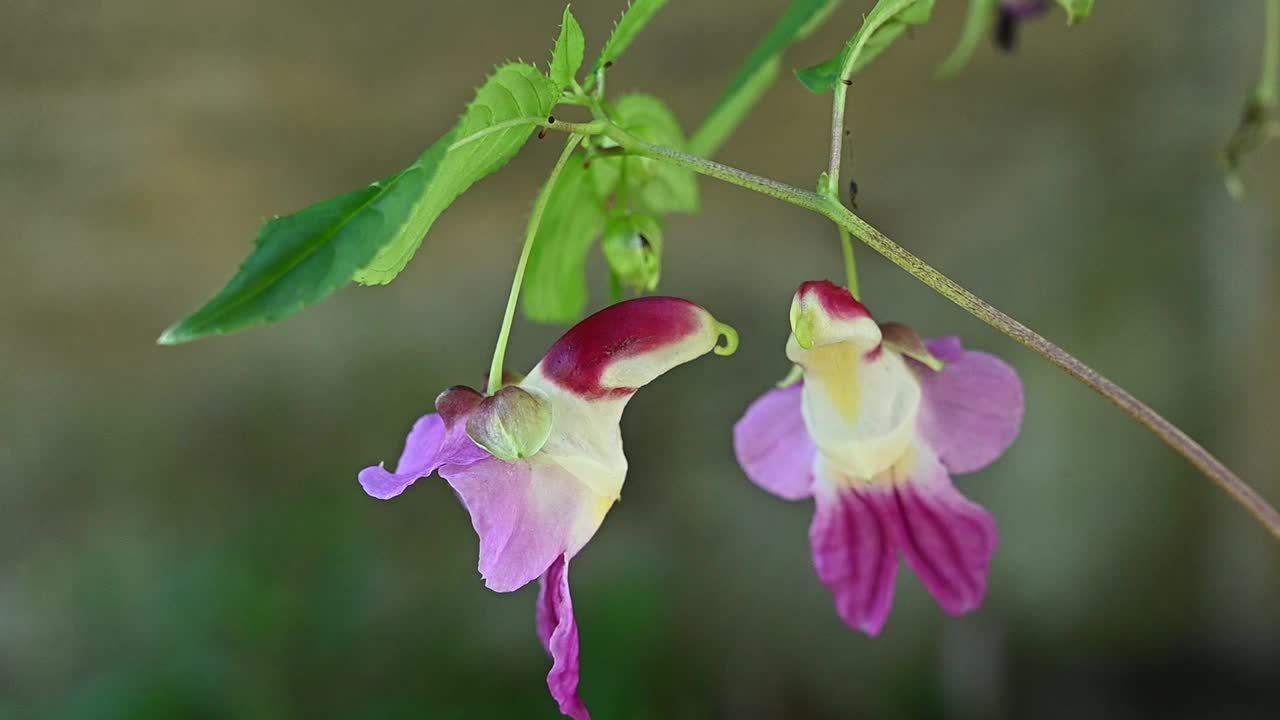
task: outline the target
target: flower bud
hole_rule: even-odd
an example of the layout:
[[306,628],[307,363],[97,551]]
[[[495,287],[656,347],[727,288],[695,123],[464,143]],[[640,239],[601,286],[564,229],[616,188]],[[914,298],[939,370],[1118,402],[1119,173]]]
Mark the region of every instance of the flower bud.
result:
[[608,225],[603,243],[603,252],[611,270],[623,285],[639,291],[653,291],[657,286],[660,277],[663,231],[661,225],[652,216],[629,214],[614,218]]
[[547,441],[552,425],[552,409],[547,401],[518,386],[508,385],[492,396],[486,397],[477,404],[467,421],[466,430],[468,436],[478,445],[499,459],[510,463],[534,456]]

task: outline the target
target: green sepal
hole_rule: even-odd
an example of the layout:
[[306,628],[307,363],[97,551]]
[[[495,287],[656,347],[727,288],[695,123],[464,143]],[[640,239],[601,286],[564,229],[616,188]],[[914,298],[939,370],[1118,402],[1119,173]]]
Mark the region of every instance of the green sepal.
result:
[[[837,83],[850,79],[880,54],[910,27],[927,23],[934,7],[934,0],[880,0],[866,16],[861,26],[837,57],[796,72],[797,79],[811,92],[820,93],[833,89]],[[841,71],[848,65],[849,69],[846,76],[841,77]]]
[[509,463],[532,457],[544,446],[552,430],[553,412],[549,402],[515,385],[508,385],[478,403],[468,418],[465,432],[477,445],[491,453],[494,457]]

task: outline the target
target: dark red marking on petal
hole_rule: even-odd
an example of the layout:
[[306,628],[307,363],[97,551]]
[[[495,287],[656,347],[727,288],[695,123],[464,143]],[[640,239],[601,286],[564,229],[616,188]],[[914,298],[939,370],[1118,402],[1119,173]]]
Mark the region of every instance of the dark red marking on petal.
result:
[[449,388],[440,394],[435,401],[435,406],[447,427],[452,427],[457,421],[465,419],[484,397],[481,393],[467,386],[458,385]]
[[830,317],[853,319],[864,317],[870,318],[871,314],[865,306],[853,297],[848,289],[826,280],[822,281],[809,281],[802,284],[797,293],[801,300],[817,300]]
[[604,309],[585,319],[572,328],[553,345],[540,364],[545,376],[570,391],[593,399],[608,396],[624,396],[634,392],[636,388],[614,388],[601,386],[601,377],[613,362],[643,354],[680,341],[700,328],[702,308],[690,301],[671,297],[644,297],[623,302]]

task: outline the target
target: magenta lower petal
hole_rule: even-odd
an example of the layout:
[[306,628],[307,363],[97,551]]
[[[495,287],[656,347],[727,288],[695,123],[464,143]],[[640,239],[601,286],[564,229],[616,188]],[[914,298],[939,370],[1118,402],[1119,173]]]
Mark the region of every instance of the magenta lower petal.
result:
[[943,465],[922,450],[918,457],[918,466],[907,479],[897,479],[888,497],[895,512],[890,513],[895,542],[902,551],[909,565],[944,610],[953,615],[960,615],[979,607],[985,595],[990,564],[998,544],[998,533],[994,516],[956,491]]
[[797,383],[791,387],[769,391],[753,403],[734,427],[734,446],[739,463],[750,479],[763,489],[785,499],[796,500],[808,497],[812,494],[813,480],[813,465],[817,450],[808,433],[802,413],[802,384]]
[[590,716],[578,693],[580,670],[580,650],[579,637],[570,594],[567,559],[562,555],[556,559],[541,577],[536,611],[537,633],[544,647],[553,660],[553,666],[547,677],[548,688],[563,714],[577,720],[589,720]]
[[537,578],[562,554],[574,555],[596,531],[611,503],[593,492],[571,474],[555,463],[536,459],[510,463],[491,458],[467,465],[444,465],[440,471],[454,489],[469,512],[480,542],[479,570],[489,588],[498,592],[514,591]]
[[923,399],[919,421],[919,433],[935,451],[945,467],[953,473],[963,474],[977,471],[993,462],[1012,444],[1020,429],[1024,406],[1023,388],[1015,371],[1001,360],[986,353],[964,350],[958,338],[949,337],[930,341],[927,348],[948,365],[940,371],[934,372],[919,366],[918,375],[922,383]]
[[886,494],[877,488],[852,489],[838,488],[826,481],[819,481],[814,494],[816,506],[810,534],[814,563],[819,579],[832,591],[838,615],[851,627],[873,636],[880,632],[891,610],[899,561],[895,549],[891,515],[894,511]]

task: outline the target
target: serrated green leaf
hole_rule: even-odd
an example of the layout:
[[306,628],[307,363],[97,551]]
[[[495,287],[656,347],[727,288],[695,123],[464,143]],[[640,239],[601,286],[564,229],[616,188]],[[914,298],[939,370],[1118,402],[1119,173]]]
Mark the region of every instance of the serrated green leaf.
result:
[[567,5],[563,14],[561,31],[556,41],[548,74],[550,78],[562,91],[572,85],[584,60],[585,48],[585,38],[580,25]]
[[657,12],[666,4],[668,0],[634,0],[623,14],[593,67],[593,72],[607,63],[616,61],[620,57]]
[[865,17],[861,26],[837,57],[809,68],[797,71],[796,76],[806,88],[815,93],[830,91],[838,83],[851,78],[879,55],[911,26],[921,25],[929,21],[935,0],[880,0]]
[[391,239],[405,234],[415,207],[431,183],[453,136],[446,135],[405,171],[360,190],[346,193],[267,223],[257,237],[253,251],[225,287],[200,309],[164,332],[158,342],[167,345],[183,343],[213,334],[223,334],[287,317],[316,302],[350,282],[353,273],[368,262]]
[[1088,18],[1093,10],[1094,0],[1057,0],[1058,4],[1065,10],[1068,16],[1068,24],[1074,24]]
[[787,47],[811,34],[839,4],[841,0],[793,0],[783,15],[749,57],[689,142],[689,152],[707,158],[715,153],[757,103],[778,76],[781,65],[781,56]]
[[425,235],[439,215],[460,195],[477,181],[497,170],[510,161],[532,134],[535,120],[545,118],[552,110],[560,90],[531,64],[513,63],[501,67],[480,88],[453,132],[454,142],[420,201],[415,207],[409,227],[386,244],[377,255],[353,276],[361,284],[384,284],[390,282],[405,266],[420,246]]
[[999,11],[999,0],[970,0],[964,26],[956,46],[939,68],[939,77],[951,77],[958,73],[968,63],[979,44],[991,29]]
[[[647,158],[630,157],[626,158],[600,158],[591,164],[601,198],[615,193],[625,163],[626,198],[638,210],[661,216],[673,212],[696,212],[700,206],[696,174],[689,170]],[[655,97],[644,94],[630,94],[619,99],[615,107],[619,125],[630,134],[646,142],[685,150],[685,139],[677,119],[665,103]]]
[[538,228],[525,273],[522,294],[524,312],[531,320],[550,323],[567,323],[580,319],[587,305],[588,291],[586,272],[587,255],[596,238],[602,233],[606,222],[604,207],[580,155],[576,155],[561,171],[553,187]]

